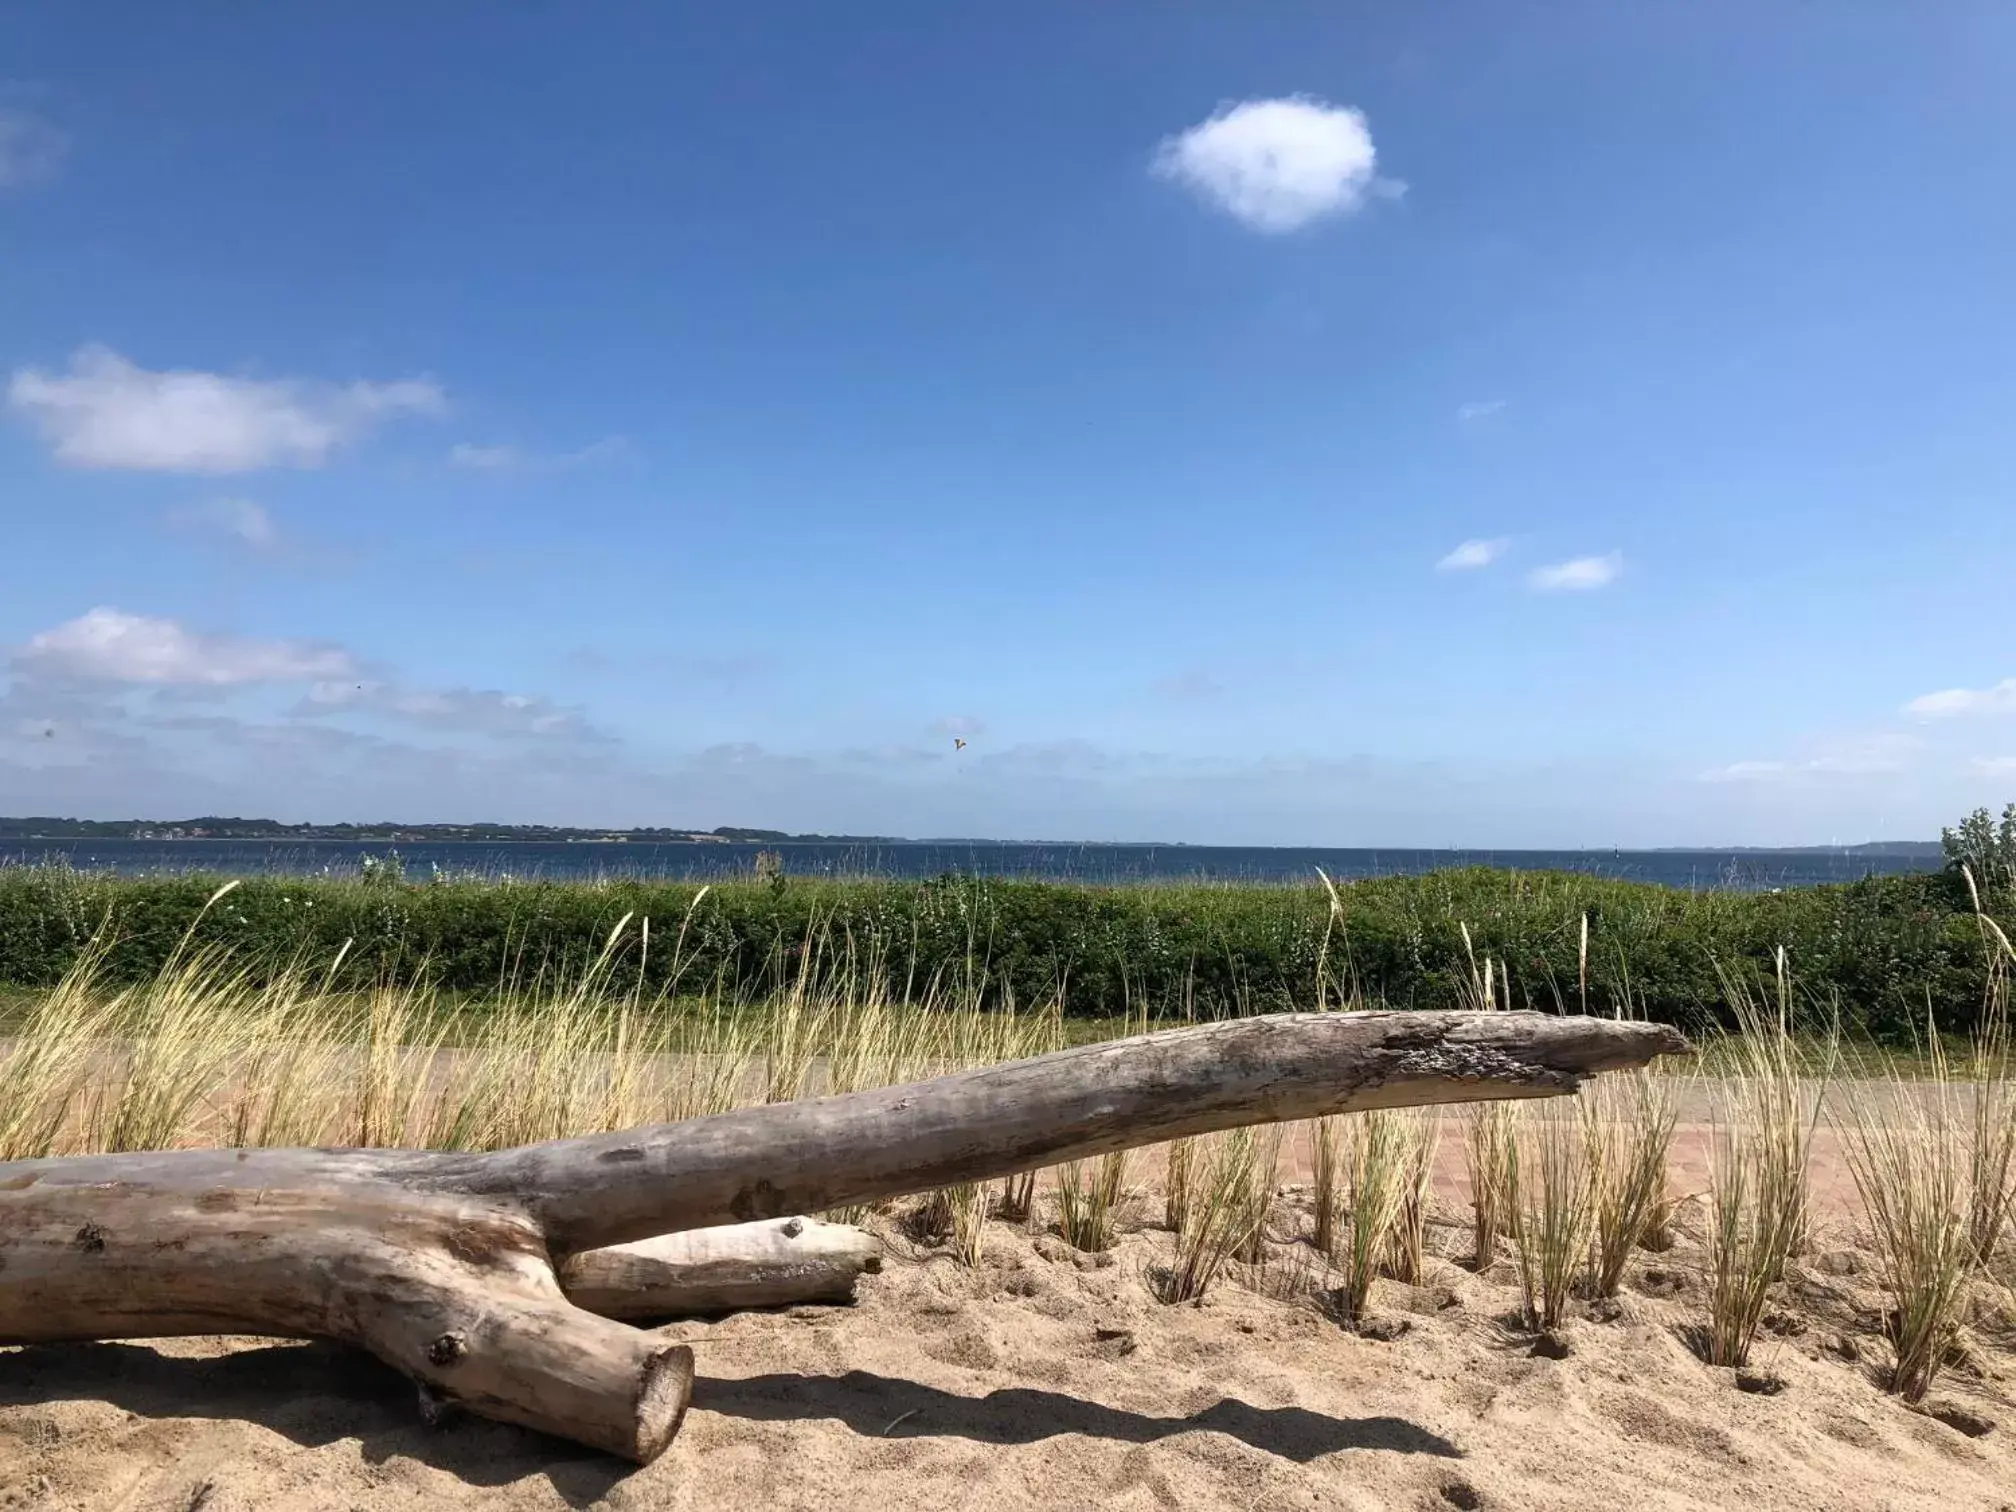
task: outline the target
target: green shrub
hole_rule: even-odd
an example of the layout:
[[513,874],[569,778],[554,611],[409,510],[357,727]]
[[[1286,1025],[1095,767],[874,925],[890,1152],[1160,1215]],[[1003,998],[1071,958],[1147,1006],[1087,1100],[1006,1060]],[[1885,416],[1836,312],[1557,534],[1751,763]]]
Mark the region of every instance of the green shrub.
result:
[[[645,990],[768,992],[810,968],[877,973],[912,997],[937,989],[1032,1005],[1062,991],[1075,1015],[1215,1015],[1312,1007],[1324,993],[1403,1007],[1453,1007],[1469,974],[1470,949],[1500,963],[1515,1007],[1608,1013],[1624,1008],[1671,1022],[1694,1022],[1724,1003],[1718,970],[1768,975],[1781,944],[1804,991],[1877,1037],[1905,1037],[1930,998],[1942,1024],[1964,1031],[1981,1005],[1985,966],[1979,934],[1957,873],[1914,874],[1758,894],[1681,890],[1579,875],[1470,868],[1342,885],[1336,921],[1321,887],[1189,884],[1106,887],[988,879],[736,881],[706,888],[680,883],[261,878],[248,880],[202,920],[201,938],[236,943],[273,968],[291,957],[326,966],[346,944],[341,979],[353,985],[424,977],[445,990],[478,992],[584,966],[626,912],[651,920],[651,944],[641,963]],[[106,975],[125,981],[151,977],[218,883],[212,876],[124,878],[52,868],[0,869],[0,984],[54,983],[98,930],[110,924]],[[1590,921],[1587,1004],[1578,976],[1582,918]]]

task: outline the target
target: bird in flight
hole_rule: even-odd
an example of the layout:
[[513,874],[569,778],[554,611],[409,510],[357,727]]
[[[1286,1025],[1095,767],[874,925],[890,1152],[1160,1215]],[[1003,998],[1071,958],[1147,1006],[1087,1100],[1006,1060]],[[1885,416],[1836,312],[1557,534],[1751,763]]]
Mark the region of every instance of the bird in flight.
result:
[[954,741],[955,747],[955,751],[966,749],[967,742],[964,738],[955,737]]

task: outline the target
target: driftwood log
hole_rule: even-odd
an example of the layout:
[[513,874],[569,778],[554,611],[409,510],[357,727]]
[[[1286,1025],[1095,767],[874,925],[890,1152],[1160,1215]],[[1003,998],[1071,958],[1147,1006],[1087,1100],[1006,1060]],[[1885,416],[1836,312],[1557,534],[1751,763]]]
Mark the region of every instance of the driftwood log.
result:
[[1374,1108],[1571,1093],[1589,1075],[1686,1049],[1680,1035],[1659,1025],[1523,1013],[1374,1012],[1267,1016],[1156,1033],[914,1083],[492,1153],[278,1149],[192,1150],[0,1163],[0,1345],[208,1333],[322,1336],[365,1348],[419,1382],[424,1407],[452,1403],[648,1463],[672,1440],[691,1394],[692,1352],[668,1338],[572,1304],[555,1273],[572,1255],[686,1230],[826,1210],[1234,1127]]
[[557,1265],[558,1282],[570,1303],[605,1317],[627,1320],[687,1317],[800,1303],[850,1301],[860,1274],[879,1272],[883,1250],[878,1240],[858,1227],[795,1216],[674,1233],[629,1244],[590,1250],[565,1257]]

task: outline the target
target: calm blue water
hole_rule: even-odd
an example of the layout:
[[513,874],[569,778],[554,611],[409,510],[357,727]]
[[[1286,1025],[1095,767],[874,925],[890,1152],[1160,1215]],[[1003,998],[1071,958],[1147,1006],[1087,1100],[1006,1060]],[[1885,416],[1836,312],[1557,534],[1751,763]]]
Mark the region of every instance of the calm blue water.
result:
[[715,879],[751,875],[758,851],[775,850],[793,875],[926,877],[948,873],[1108,883],[1191,880],[1254,882],[1311,881],[1319,866],[1334,879],[1420,873],[1444,867],[1482,865],[1531,870],[1568,870],[1690,888],[1753,889],[1856,880],[1864,875],[1936,869],[1936,856],[1871,856],[1824,850],[1741,854],[1710,851],[1478,851],[977,843],[822,844],[634,843],[417,843],[399,846],[337,841],[0,841],[0,865],[57,862],[130,874],[191,871],[237,875],[356,875],[366,857],[379,858],[396,849],[409,879],[424,880],[438,871],[457,877]]

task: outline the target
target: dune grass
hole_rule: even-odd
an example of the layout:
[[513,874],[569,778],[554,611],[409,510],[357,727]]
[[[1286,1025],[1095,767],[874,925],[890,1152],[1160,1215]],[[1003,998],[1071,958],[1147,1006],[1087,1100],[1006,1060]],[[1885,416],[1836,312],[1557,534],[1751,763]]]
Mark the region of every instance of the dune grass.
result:
[[1612,1297],[1617,1293],[1632,1255],[1650,1237],[1658,1248],[1671,1206],[1668,1178],[1670,1151],[1678,1114],[1677,1090],[1671,1077],[1651,1071],[1636,1071],[1598,1079],[1580,1095],[1584,1134],[1591,1169],[1593,1242],[1589,1268],[1589,1289],[1595,1297]]
[[1957,1336],[1962,1305],[1976,1272],[1971,1111],[1962,1106],[1970,1087],[1943,1079],[1930,1086],[1898,1077],[1878,1094],[1845,1100],[1840,1115],[1848,1164],[1867,1213],[1881,1280],[1892,1304],[1888,1332],[1892,1350],[1891,1389],[1911,1403],[1923,1400]]
[[1806,1248],[1809,1226],[1811,1152],[1814,1133],[1839,1063],[1838,1043],[1830,1039],[1813,1048],[1794,1033],[1790,971],[1783,953],[1778,956],[1773,995],[1767,1000],[1734,976],[1726,984],[1736,1009],[1737,1029],[1718,1046],[1725,1069],[1713,1083],[1705,1271],[1709,1310],[1701,1340],[1703,1356],[1713,1365],[1746,1366],[1768,1303],[1770,1288],[1782,1279],[1787,1261]]
[[1843,1102],[1837,1113],[1849,1166],[1867,1215],[1882,1282],[1889,1299],[1890,1388],[1910,1403],[1924,1400],[1958,1339],[1967,1298],[2006,1237],[2016,1197],[2016,1067],[2011,1061],[2007,970],[2016,953],[1995,921],[1981,914],[1983,944],[1990,961],[1988,994],[1961,1074],[1951,1076],[1936,1025],[1928,1022],[1924,1045],[1936,1073],[1927,1079],[1896,1071],[1868,1093]]
[[1169,1231],[1181,1233],[1188,1222],[1197,1142],[1190,1138],[1180,1138],[1170,1142],[1164,1147],[1166,1155],[1164,1225]]
[[1377,1110],[1340,1119],[1343,1135],[1342,1167],[1349,1181],[1344,1207],[1348,1225],[1333,1257],[1344,1277],[1335,1299],[1339,1316],[1349,1324],[1364,1320],[1372,1286],[1391,1251],[1408,1180],[1409,1130],[1404,1114],[1397,1110]]
[[1481,1272],[1494,1263],[1499,1239],[1506,1228],[1516,1142],[1519,1136],[1521,1108],[1515,1101],[1473,1104],[1464,1111],[1466,1168],[1472,1197],[1472,1267]]
[[1396,1280],[1409,1285],[1420,1285],[1427,1279],[1426,1242],[1434,1167],[1440,1145],[1442,1121],[1440,1108],[1407,1109],[1400,1113],[1399,1197],[1391,1220],[1387,1262],[1388,1273]]
[[[458,998],[419,982],[340,987],[342,959],[255,973],[192,927],[156,977],[136,983],[103,978],[101,951],[86,951],[65,979],[22,1003],[0,1049],[0,1159],[209,1144],[490,1149],[918,1078],[1043,1052],[1073,1037],[1059,997],[998,1007],[972,984],[892,991],[879,958],[823,950],[777,995],[725,989],[654,996],[639,961],[684,949],[685,930],[620,917],[576,978],[505,986],[485,1000]],[[1962,1061],[1935,1035],[1878,1090],[1837,1112],[1894,1311],[1895,1387],[1906,1398],[1925,1394],[1989,1255],[2009,1247],[2016,1204],[2016,1135],[2006,982],[2016,954],[1984,914],[1981,938],[1996,951],[1990,997]],[[1315,1243],[1287,1265],[1270,1233],[1281,1131],[1244,1128],[1168,1148],[1166,1263],[1149,1271],[1156,1296],[1195,1302],[1230,1275],[1269,1293],[1313,1279],[1317,1252],[1342,1276],[1335,1309],[1351,1322],[1364,1318],[1377,1275],[1420,1280],[1438,1114],[1387,1110],[1318,1120],[1307,1126],[1316,1212]],[[1504,1235],[1516,1246],[1523,1310],[1531,1328],[1557,1329],[1579,1282],[1595,1296],[1616,1291],[1635,1245],[1654,1245],[1673,1200],[1666,1176],[1678,1083],[1655,1072],[1603,1078],[1575,1108],[1482,1104],[1463,1113],[1473,1190],[1472,1239],[1482,1269]],[[1809,1034],[1818,1012],[1796,1013],[1788,968],[1760,988],[1727,987],[1739,1022],[1714,1050],[1703,1352],[1715,1364],[1744,1364],[1775,1284],[1809,1224],[1807,1174],[1816,1119],[1840,1053]],[[1039,1173],[1025,1172],[993,1192],[977,1183],[926,1194],[908,1222],[967,1266],[983,1260],[989,1216],[1027,1222],[1039,1200]],[[1083,1250],[1112,1248],[1130,1164],[1115,1154],[1052,1175],[1059,1231]],[[1488,954],[1473,960],[1464,1001],[1503,1010],[1506,979]],[[1110,1022],[1115,1034],[1149,1027],[1132,1012]],[[860,1222],[867,1208],[830,1215]]]
[[1522,1316],[1528,1329],[1550,1335],[1561,1327],[1576,1282],[1584,1267],[1594,1218],[1594,1186],[1588,1148],[1574,1119],[1561,1117],[1532,1118],[1512,1145],[1504,1197],[1512,1237],[1517,1249]]
[[1335,1258],[1341,1221],[1344,1186],[1342,1137],[1339,1120],[1333,1116],[1309,1121],[1306,1126],[1312,1179],[1311,1198],[1313,1221],[1311,1244],[1325,1258]]
[[1272,1194],[1270,1131],[1246,1126],[1196,1141],[1190,1194],[1170,1263],[1150,1274],[1154,1294],[1169,1304],[1202,1301],[1234,1257],[1251,1251],[1267,1220]]
[[1112,1249],[1116,1235],[1116,1223],[1128,1166],[1128,1152],[1114,1152],[1094,1161],[1069,1162],[1058,1169],[1055,1190],[1058,1209],[1058,1230],[1062,1238],[1079,1250],[1094,1253]]

